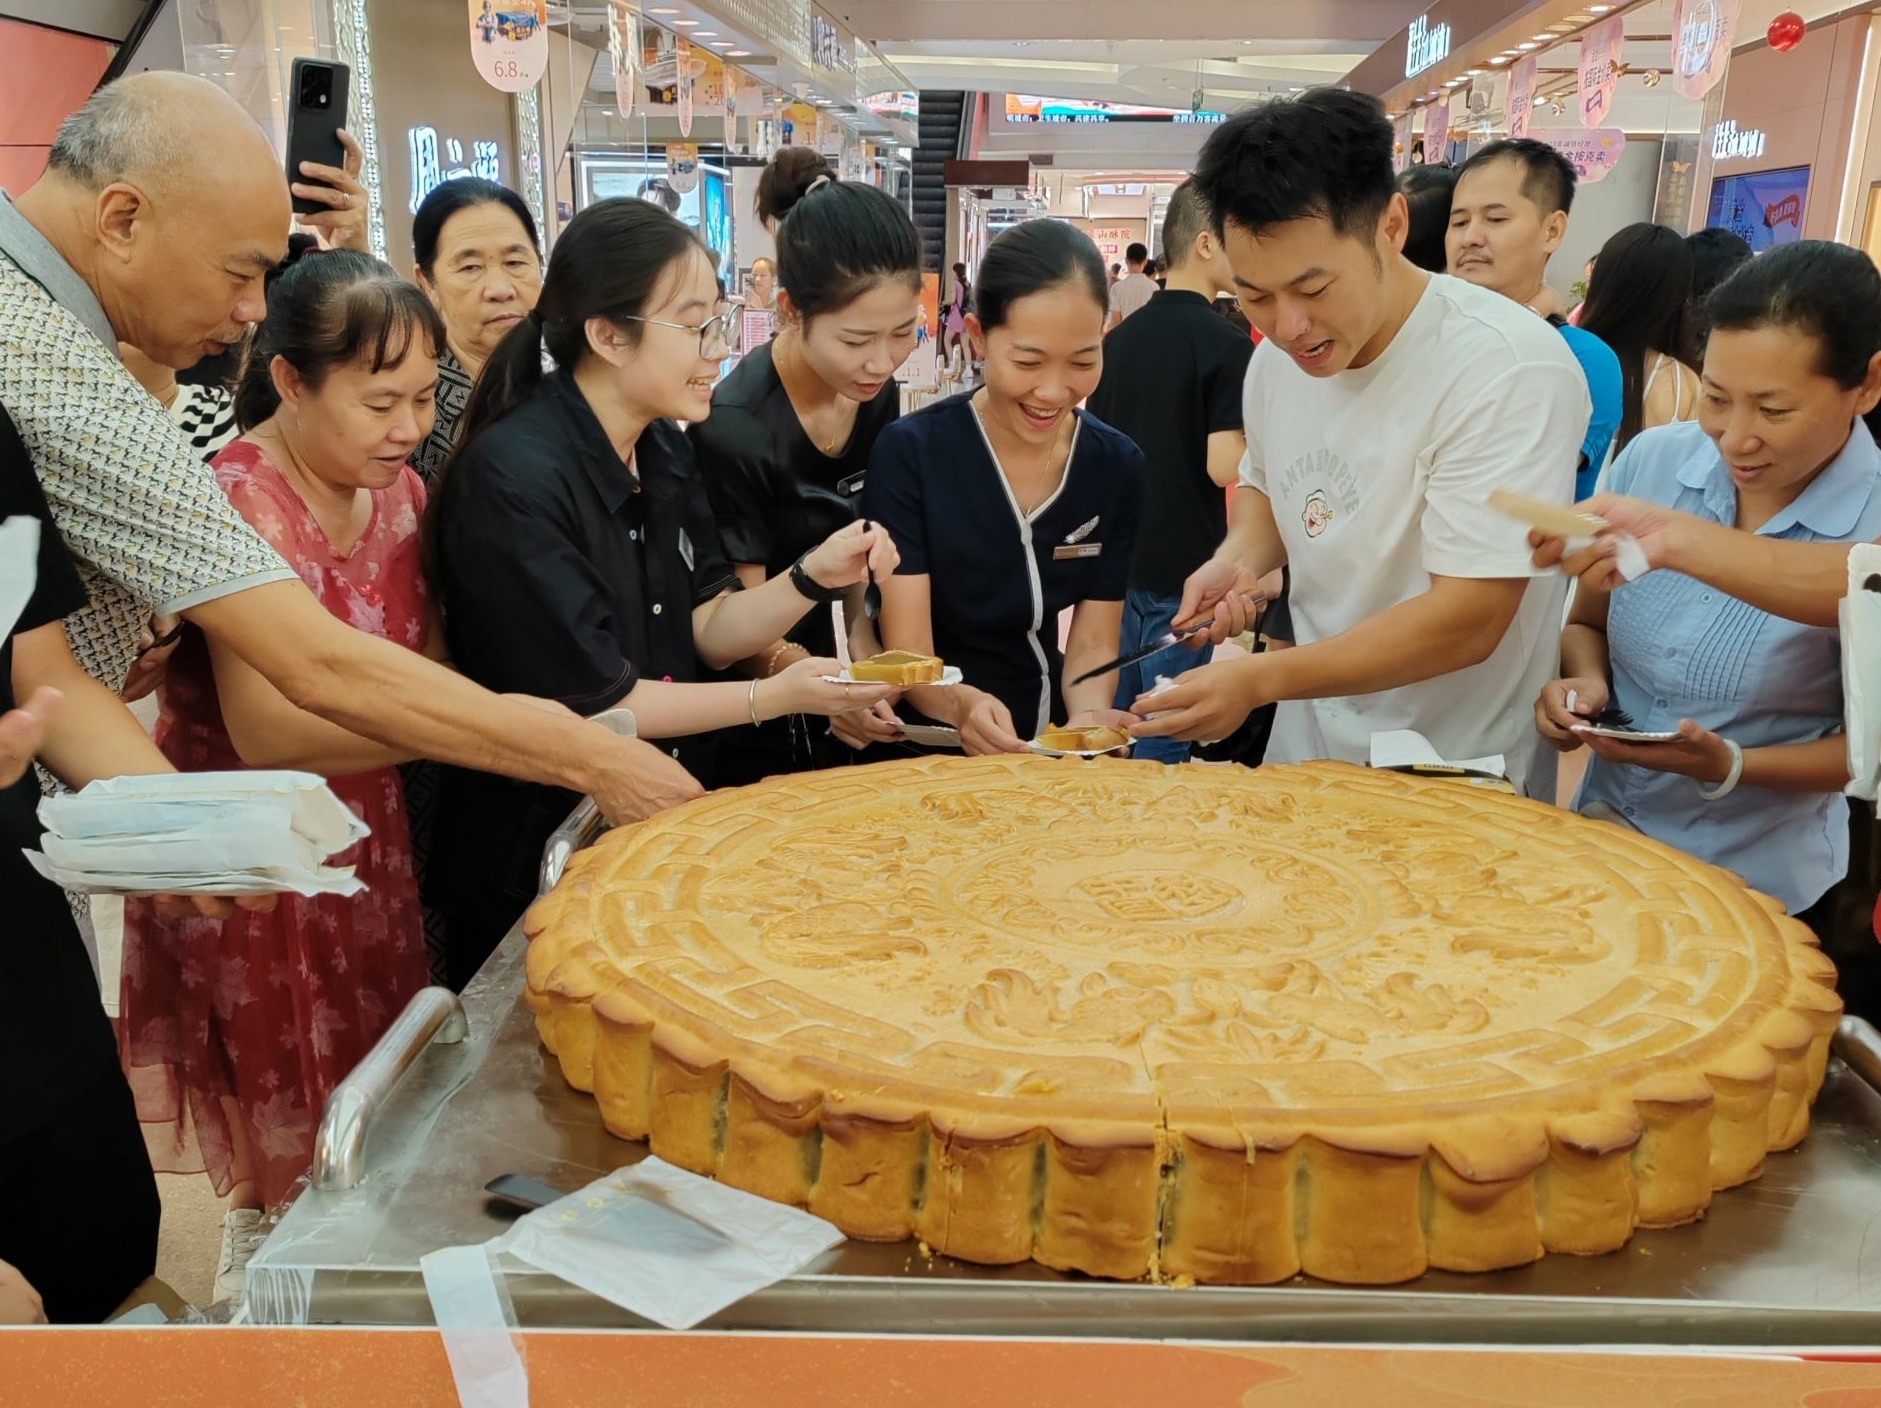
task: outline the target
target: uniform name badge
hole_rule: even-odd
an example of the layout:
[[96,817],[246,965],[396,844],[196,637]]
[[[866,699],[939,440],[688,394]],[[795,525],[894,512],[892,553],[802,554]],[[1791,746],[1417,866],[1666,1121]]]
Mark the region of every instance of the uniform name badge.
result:
[[1071,544],[1061,544],[1053,549],[1053,561],[1063,561],[1096,558],[1101,555],[1103,545],[1097,541]]

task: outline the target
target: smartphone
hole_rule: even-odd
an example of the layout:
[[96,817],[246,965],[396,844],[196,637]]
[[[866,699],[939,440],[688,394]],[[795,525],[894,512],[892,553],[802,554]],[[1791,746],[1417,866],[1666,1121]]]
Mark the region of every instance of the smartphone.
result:
[[[343,63],[297,57],[290,66],[286,169],[290,184],[319,184],[299,174],[302,161],[336,167],[343,167],[346,153],[337,134],[346,123],[351,70]],[[297,196],[292,200],[295,214],[311,214],[332,208]]]

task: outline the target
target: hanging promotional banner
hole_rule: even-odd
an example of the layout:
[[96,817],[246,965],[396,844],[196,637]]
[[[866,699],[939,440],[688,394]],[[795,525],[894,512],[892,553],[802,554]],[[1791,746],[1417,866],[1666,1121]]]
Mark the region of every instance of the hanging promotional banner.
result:
[[741,94],[745,81],[742,72],[730,66],[725,67],[723,79],[724,101],[723,111],[724,127],[724,145],[728,155],[742,155],[744,151],[739,125],[739,114]]
[[1733,46],[1742,0],[1675,0],[1672,27],[1672,74],[1675,91],[1685,99],[1702,99],[1725,75]]
[[1508,131],[1510,139],[1517,140],[1528,137],[1533,110],[1538,66],[1536,58],[1531,54],[1518,62],[1511,70],[1507,102]]
[[698,152],[697,144],[689,143],[669,143],[666,147],[668,181],[674,191],[682,196],[692,193],[699,186]]
[[691,41],[683,34],[678,36],[675,43],[676,65],[676,103],[679,129],[682,137],[689,137],[692,130],[697,79],[695,75]]
[[641,45],[638,15],[626,0],[609,0],[609,53],[613,64],[615,93],[618,112],[622,119],[631,116],[636,99],[635,88]]
[[546,71],[549,59],[546,0],[502,0],[504,8],[498,9],[493,0],[467,0],[471,51],[475,69],[493,88],[510,93],[522,92],[534,87]]
[[1578,73],[1579,110],[1582,126],[1590,130],[1599,128],[1610,113],[1619,80],[1625,32],[1624,15],[1614,15],[1586,29],[1581,40]]
[[752,156],[760,160],[767,161],[774,156],[781,145],[781,122],[774,118],[754,118],[752,122]]
[[728,71],[724,61],[715,55],[695,49],[692,66],[697,72],[694,102],[694,116],[718,117],[724,114],[728,88]]
[[1412,128],[1413,120],[1413,113],[1408,111],[1397,119],[1394,125],[1395,132],[1394,147],[1394,168],[1401,174],[1409,167],[1413,138]]
[[1599,182],[1618,165],[1626,145],[1626,137],[1621,129],[1611,128],[1588,131],[1565,129],[1536,129],[1531,135],[1555,148],[1574,166],[1580,181],[1586,183]]
[[1424,145],[1425,163],[1438,164],[1447,160],[1450,124],[1450,98],[1446,95],[1430,103],[1425,109]]

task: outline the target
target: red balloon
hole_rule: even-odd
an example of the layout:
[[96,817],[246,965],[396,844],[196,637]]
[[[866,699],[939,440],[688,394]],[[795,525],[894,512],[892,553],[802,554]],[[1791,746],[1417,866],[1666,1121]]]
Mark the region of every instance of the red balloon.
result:
[[1803,40],[1807,26],[1801,16],[1792,11],[1780,14],[1770,23],[1767,33],[1768,43],[1779,52],[1793,51]]

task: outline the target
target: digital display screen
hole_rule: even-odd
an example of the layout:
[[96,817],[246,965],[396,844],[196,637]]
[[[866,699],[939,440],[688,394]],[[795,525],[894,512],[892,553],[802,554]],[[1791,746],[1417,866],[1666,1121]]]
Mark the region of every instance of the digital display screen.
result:
[[1225,113],[1205,110],[1195,111],[1055,98],[1010,93],[1005,95],[1005,120],[1012,124],[1065,124],[1164,123],[1206,125],[1218,124],[1225,120]]
[[1748,242],[1754,251],[1763,252],[1777,245],[1800,242],[1809,184],[1810,168],[1805,166],[1716,178],[1713,183],[1707,224],[1730,230]]

